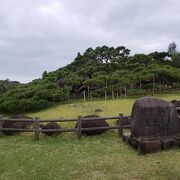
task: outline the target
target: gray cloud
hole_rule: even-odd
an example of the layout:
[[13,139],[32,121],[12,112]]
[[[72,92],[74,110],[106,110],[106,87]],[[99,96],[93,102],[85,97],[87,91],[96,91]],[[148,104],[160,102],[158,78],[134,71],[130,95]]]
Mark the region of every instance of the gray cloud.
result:
[[180,44],[179,36],[180,28],[180,14],[179,10],[180,2],[177,0],[145,0],[93,0],[89,1],[81,0],[30,0],[26,1],[22,0],[1,0],[0,5],[0,79],[8,78],[14,80],[18,80],[22,82],[28,82],[35,78],[39,78],[44,70],[52,71],[69,63],[73,60],[78,52],[82,52],[89,47],[94,47],[105,44],[111,46],[125,45],[134,53],[146,53],[158,50],[166,50],[169,43],[174,40],[178,44]]

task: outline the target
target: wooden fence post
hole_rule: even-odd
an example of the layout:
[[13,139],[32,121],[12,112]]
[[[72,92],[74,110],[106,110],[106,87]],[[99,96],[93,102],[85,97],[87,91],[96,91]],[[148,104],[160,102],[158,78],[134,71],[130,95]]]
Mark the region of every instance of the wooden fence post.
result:
[[83,117],[79,116],[78,115],[77,124],[77,139],[80,140],[82,131],[81,130],[82,121],[81,118]]
[[3,135],[2,128],[3,128],[2,124],[4,123],[2,121],[3,115],[0,115],[0,137],[4,136]]
[[119,114],[119,120],[118,118],[119,122],[119,137],[122,137],[123,133],[122,120],[123,122],[123,114]]
[[35,117],[35,122],[34,120],[35,124],[35,140],[38,141],[39,139],[39,126],[40,128],[39,123],[39,117]]

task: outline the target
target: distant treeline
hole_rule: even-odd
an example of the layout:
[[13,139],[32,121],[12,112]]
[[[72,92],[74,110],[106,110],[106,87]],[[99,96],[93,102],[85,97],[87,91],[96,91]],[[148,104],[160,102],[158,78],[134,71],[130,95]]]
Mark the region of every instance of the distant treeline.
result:
[[79,53],[72,63],[55,71],[47,73],[46,71],[42,74],[42,78],[34,80],[27,84],[21,84],[17,82],[12,82],[8,80],[0,81],[0,112],[5,113],[11,113],[27,111],[32,111],[42,109],[52,105],[58,102],[62,102],[72,98],[76,98],[83,97],[83,93],[89,100],[93,97],[103,97],[107,98],[110,96],[113,98],[122,95],[127,96],[125,95],[142,94],[148,91],[149,89],[163,91],[166,89],[173,89],[180,88],[180,53],[176,51],[175,43],[171,43],[167,52],[155,52],[148,54],[140,54],[130,55],[130,50],[123,46],[115,47],[117,48],[104,46],[94,48],[89,48],[82,54]]

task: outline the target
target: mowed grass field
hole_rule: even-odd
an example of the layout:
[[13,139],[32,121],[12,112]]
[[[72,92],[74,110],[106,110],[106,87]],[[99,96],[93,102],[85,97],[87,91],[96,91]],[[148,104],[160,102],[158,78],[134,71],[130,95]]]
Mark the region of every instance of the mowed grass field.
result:
[[[153,154],[142,155],[128,145],[122,142],[118,136],[118,132],[112,130],[101,135],[89,137],[83,135],[80,141],[76,140],[76,133],[65,133],[60,135],[56,138],[48,137],[41,134],[39,142],[35,142],[32,134],[24,134],[8,137],[2,137],[0,140],[0,179],[27,180],[32,179],[43,180],[80,179],[84,180],[103,179],[111,180],[122,179],[130,179],[138,180],[155,179],[159,180],[170,179],[180,179],[180,148],[174,149]],[[45,119],[57,118],[61,117],[66,118],[73,118],[79,115],[83,116],[90,114],[96,114],[102,116],[116,116],[120,113],[127,115],[129,115],[131,111],[132,105],[135,100],[133,97],[129,99],[107,100],[108,101],[101,100],[83,103],[79,101],[69,103],[51,108],[35,113],[27,114],[33,117],[38,116]],[[158,95],[160,97],[167,100],[180,99],[180,91],[179,93]],[[64,127],[74,126],[74,124],[63,123],[65,124],[60,124]],[[104,112],[95,113],[95,109],[102,109]]]

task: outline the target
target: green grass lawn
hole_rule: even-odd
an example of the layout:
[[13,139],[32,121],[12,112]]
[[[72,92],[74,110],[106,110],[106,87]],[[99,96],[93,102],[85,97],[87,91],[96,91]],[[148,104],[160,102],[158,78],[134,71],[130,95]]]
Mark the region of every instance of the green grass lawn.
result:
[[[111,179],[116,179],[139,179],[155,179],[159,180],[170,179],[180,179],[180,149],[174,149],[153,154],[142,155],[128,145],[122,142],[118,137],[118,132],[112,130],[101,135],[90,137],[84,136],[78,141],[75,133],[65,133],[60,135],[56,138],[48,137],[41,134],[39,142],[35,142],[32,134],[25,134],[9,137],[2,137],[0,140],[0,179],[26,180],[27,179],[39,180],[43,179],[55,179],[59,180],[64,179]],[[37,116],[47,119],[62,117],[67,118],[76,117],[79,115],[95,114],[95,109],[99,108],[103,110],[103,112],[97,114],[101,116],[116,116],[121,112],[127,115],[130,114],[132,105],[135,99],[124,99],[103,101],[103,100],[88,102],[84,103],[78,102],[74,102],[67,104],[58,106],[36,113],[27,114],[34,117]],[[158,97],[169,100],[176,99],[180,99],[180,93],[168,94],[161,95]],[[66,126],[73,126],[66,124],[62,124]]]
[[[37,113],[31,113],[27,115],[29,115],[33,117],[38,116],[41,118],[49,119],[54,118],[75,118],[78,116],[82,116],[92,114],[98,114],[96,115],[103,116],[118,116],[119,113],[123,113],[125,115],[130,115],[132,106],[135,100],[135,98],[126,98],[128,99],[123,98],[125,99],[120,99],[110,100],[104,101],[104,99],[101,99],[97,101],[91,101],[83,102],[83,100],[75,101],[70,102],[72,103],[66,103],[66,104],[53,107],[46,110],[41,111]],[[178,93],[156,95],[156,96],[166,100],[180,99],[180,92],[176,92]],[[104,112],[96,113],[95,110],[97,109],[102,109],[103,111]]]

